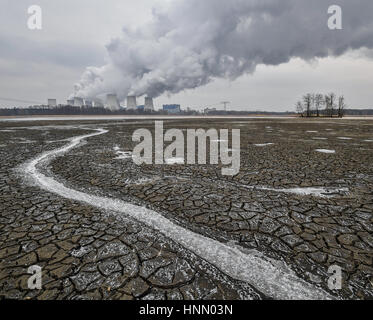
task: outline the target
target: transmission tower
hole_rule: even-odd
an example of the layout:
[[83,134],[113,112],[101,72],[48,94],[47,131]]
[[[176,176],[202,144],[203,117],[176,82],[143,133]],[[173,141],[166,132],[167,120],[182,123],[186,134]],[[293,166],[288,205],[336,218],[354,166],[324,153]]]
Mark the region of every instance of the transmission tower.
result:
[[227,107],[230,102],[228,101],[222,101],[224,102],[220,102],[224,105],[224,111],[226,112],[227,111]]

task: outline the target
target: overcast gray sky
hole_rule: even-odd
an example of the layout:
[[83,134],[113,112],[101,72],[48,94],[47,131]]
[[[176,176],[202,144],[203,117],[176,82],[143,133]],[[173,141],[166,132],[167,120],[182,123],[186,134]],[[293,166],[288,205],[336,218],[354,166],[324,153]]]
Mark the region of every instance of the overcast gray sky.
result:
[[[230,100],[233,109],[250,110],[293,111],[295,102],[304,93],[315,92],[344,94],[350,106],[356,108],[373,108],[373,53],[363,47],[372,48],[372,43],[364,39],[372,39],[373,29],[372,0],[355,0],[353,6],[344,7],[345,1],[315,1],[316,5],[291,7],[293,0],[264,0],[260,2],[252,0],[232,0],[240,9],[238,13],[225,7],[219,8],[220,0],[215,0],[217,5],[207,6],[214,1],[204,0],[202,6],[193,0],[49,0],[29,1],[0,0],[0,103],[1,107],[29,104],[2,100],[6,98],[45,102],[49,98],[57,98],[58,103],[64,103],[70,94],[74,94],[74,85],[80,81],[80,93],[92,94],[109,88],[116,92],[123,83],[123,95],[130,91],[160,95],[155,101],[156,107],[166,103],[179,103],[186,107],[200,108]],[[330,31],[327,27],[327,7],[339,2],[344,10],[344,31]],[[27,26],[27,8],[33,4],[40,5],[43,11],[43,30],[29,30]],[[232,23],[244,16],[246,11],[251,25],[247,36],[226,34],[221,28]],[[104,85],[98,86],[90,80],[81,80],[87,67],[98,67],[95,76],[105,77]],[[227,66],[224,70],[220,70],[221,58],[228,55],[240,62],[243,56],[248,56],[247,66],[241,68],[241,62]],[[127,77],[127,71],[135,72],[128,65],[145,70],[147,76],[133,84],[133,75]],[[332,43],[329,49],[322,40],[329,36]],[[272,33],[268,28],[268,14],[274,29]],[[206,58],[205,52],[213,52],[214,64],[210,56]],[[333,50],[338,57],[324,53]],[[125,76],[116,77],[116,72],[123,72]],[[189,76],[178,81],[181,73]],[[180,53],[177,59],[170,59],[175,53]],[[349,45],[356,50],[345,50]],[[128,49],[132,44],[137,51]],[[122,29],[127,28],[124,38]],[[185,70],[190,65],[194,67],[190,70]],[[316,18],[309,22],[309,16]],[[136,51],[140,57],[134,57]]]

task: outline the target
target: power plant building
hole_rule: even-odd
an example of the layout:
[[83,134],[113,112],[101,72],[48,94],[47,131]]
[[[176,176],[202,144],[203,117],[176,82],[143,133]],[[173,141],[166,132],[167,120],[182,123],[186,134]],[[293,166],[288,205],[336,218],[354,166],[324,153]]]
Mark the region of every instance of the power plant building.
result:
[[85,106],[88,107],[92,107],[93,105],[92,101],[90,100],[85,100],[84,103],[85,101]]
[[145,102],[144,111],[146,112],[150,112],[154,111],[154,108],[153,99],[149,97],[147,97],[145,98]]
[[82,107],[84,104],[84,102],[82,98],[76,97],[74,98],[74,102],[73,106],[76,107]]
[[177,104],[172,104],[170,105],[163,105],[163,111],[168,113],[171,114],[177,114],[181,113],[181,106]]
[[107,97],[106,103],[106,107],[112,111],[116,111],[120,110],[120,105],[116,94],[108,94]]
[[73,99],[69,99],[68,101],[67,99],[67,105],[72,106],[74,106],[74,100]]
[[137,105],[136,96],[128,96],[127,99],[127,110],[135,110],[137,109]]
[[48,101],[47,105],[50,107],[57,107],[57,100],[55,99],[48,99]]
[[94,99],[93,101],[94,105],[94,107],[99,108],[103,108],[104,106],[101,100],[97,98],[98,99]]

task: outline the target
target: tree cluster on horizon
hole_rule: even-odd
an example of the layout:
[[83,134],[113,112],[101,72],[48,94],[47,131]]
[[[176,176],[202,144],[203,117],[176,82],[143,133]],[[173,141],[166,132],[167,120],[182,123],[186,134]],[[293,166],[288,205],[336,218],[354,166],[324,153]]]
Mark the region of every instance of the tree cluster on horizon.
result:
[[325,95],[318,93],[309,93],[304,95],[301,100],[296,103],[296,110],[299,115],[303,117],[319,117],[323,116],[328,117],[332,117],[337,116],[341,118],[344,116],[347,106],[343,95],[338,97],[335,93],[330,93]]

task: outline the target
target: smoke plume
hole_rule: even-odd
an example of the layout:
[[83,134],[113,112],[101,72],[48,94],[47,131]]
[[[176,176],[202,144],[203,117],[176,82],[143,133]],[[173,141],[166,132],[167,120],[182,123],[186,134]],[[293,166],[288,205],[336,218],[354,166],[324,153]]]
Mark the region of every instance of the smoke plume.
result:
[[[233,80],[246,73],[253,73],[259,64],[276,65],[288,62],[292,58],[297,57],[307,60],[329,56],[338,56],[351,49],[373,48],[373,0],[334,0],[330,3],[323,0],[175,0],[164,7],[154,8],[152,21],[139,28],[124,27],[122,37],[113,40],[107,45],[108,63],[101,67],[88,67],[75,87],[74,96],[94,99],[109,93],[116,93],[121,100],[129,95],[157,97],[165,93],[173,94],[205,85],[215,78],[225,78]],[[329,17],[327,8],[334,4],[341,5],[343,12],[343,30],[329,30],[327,23]]]

